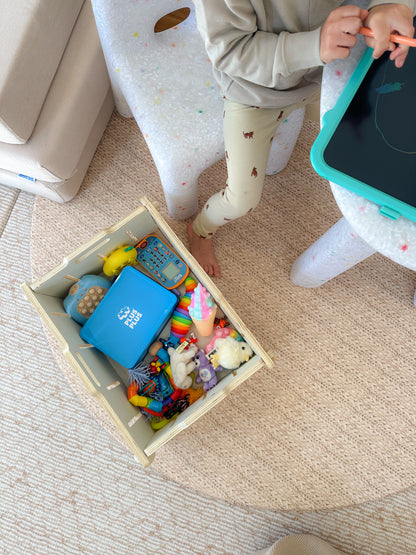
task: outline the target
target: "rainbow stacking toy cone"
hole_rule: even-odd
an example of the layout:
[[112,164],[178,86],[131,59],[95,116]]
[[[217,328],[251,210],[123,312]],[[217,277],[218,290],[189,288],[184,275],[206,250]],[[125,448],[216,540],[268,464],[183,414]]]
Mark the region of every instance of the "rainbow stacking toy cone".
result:
[[189,307],[193,290],[197,287],[197,282],[191,277],[186,277],[185,283],[186,293],[181,298],[173,314],[171,325],[171,335],[170,339],[174,342],[179,342],[181,338],[186,336],[192,323],[189,313]]
[[191,316],[192,320],[196,327],[198,335],[203,336],[208,336],[212,334],[217,308],[210,293],[200,283],[194,290],[191,297],[191,302],[189,306],[189,315]]

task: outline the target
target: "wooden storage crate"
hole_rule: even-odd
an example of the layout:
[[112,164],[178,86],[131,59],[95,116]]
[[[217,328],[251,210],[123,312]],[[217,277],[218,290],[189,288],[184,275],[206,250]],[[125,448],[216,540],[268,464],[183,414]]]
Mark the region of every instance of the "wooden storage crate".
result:
[[[66,358],[81,378],[88,390],[100,400],[142,466],[150,465],[156,451],[164,444],[209,411],[231,391],[264,365],[272,367],[272,359],[253,336],[212,281],[174,233],[149,200],[143,197],[141,206],[131,214],[110,228],[102,231],[86,243],[64,258],[60,265],[35,282],[22,284],[23,291],[57,339]],[[134,242],[128,234],[141,238],[154,232],[164,238],[189,266],[191,276],[207,288],[232,327],[240,333],[253,350],[251,359],[221,379],[217,385],[160,430],[154,431],[151,427],[148,419],[127,400],[128,372],[95,348],[86,348],[79,334],[80,326],[70,318],[63,316],[63,301],[72,283],[65,276],[81,277],[86,274],[101,274],[103,262],[99,255],[106,255],[122,244]],[[169,337],[170,326],[168,331],[163,337]]]

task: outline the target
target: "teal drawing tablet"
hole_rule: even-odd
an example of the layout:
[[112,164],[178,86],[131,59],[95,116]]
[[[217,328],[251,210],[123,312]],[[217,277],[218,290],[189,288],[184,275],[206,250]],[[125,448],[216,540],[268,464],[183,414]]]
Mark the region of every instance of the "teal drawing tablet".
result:
[[410,48],[404,67],[397,69],[389,59],[389,53],[384,54],[379,60],[372,60],[373,49],[367,48],[334,108],[324,115],[322,129],[311,149],[311,162],[317,173],[332,182],[345,187],[380,205],[380,212],[394,220],[401,215],[416,222],[416,48]]

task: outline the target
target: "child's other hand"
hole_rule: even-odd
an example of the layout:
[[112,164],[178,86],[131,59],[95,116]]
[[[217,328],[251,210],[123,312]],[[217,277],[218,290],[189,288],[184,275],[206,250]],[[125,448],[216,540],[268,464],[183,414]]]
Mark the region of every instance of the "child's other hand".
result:
[[368,11],[352,5],[348,5],[339,7],[331,12],[322,27],[320,39],[320,55],[321,59],[324,63],[328,63],[338,59],[344,59],[348,57],[350,53],[350,49],[354,47],[357,41],[356,36],[363,22],[368,17]]
[[404,45],[396,45],[390,41],[389,37],[391,33],[412,37],[414,33],[413,20],[413,15],[411,9],[403,4],[384,4],[375,7],[370,10],[368,16],[365,21],[364,25],[373,31],[374,38],[366,38],[367,45],[374,49],[373,57],[377,59],[386,51],[391,51],[390,59],[395,62],[396,67],[402,67],[405,61],[409,47]]

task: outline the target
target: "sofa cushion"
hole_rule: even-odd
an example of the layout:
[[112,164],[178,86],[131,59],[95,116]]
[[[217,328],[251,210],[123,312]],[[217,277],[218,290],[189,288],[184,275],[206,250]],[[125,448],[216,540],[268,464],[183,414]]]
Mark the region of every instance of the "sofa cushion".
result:
[[2,143],[0,147],[0,169],[17,174],[22,174],[28,179],[36,179],[48,182],[62,181],[71,178],[77,170],[77,166],[91,130],[110,87],[109,78],[90,2],[86,1],[82,8],[59,66],[59,70],[54,78],[30,140],[24,144],[16,145]]
[[[0,183],[21,190],[47,198],[60,203],[67,202],[73,198],[77,193],[82,183],[98,144],[105,130],[114,108],[114,100],[111,88],[109,88],[99,113],[82,150],[81,156],[77,163],[76,171],[69,179],[52,182],[32,178],[23,174],[18,174],[10,172],[6,170],[0,169]],[[3,199],[0,197],[0,207],[3,208]]]
[[0,23],[0,142],[19,144],[26,142],[32,133],[44,101],[59,64],[84,0],[57,1],[53,0],[0,0],[0,11],[2,15]]

